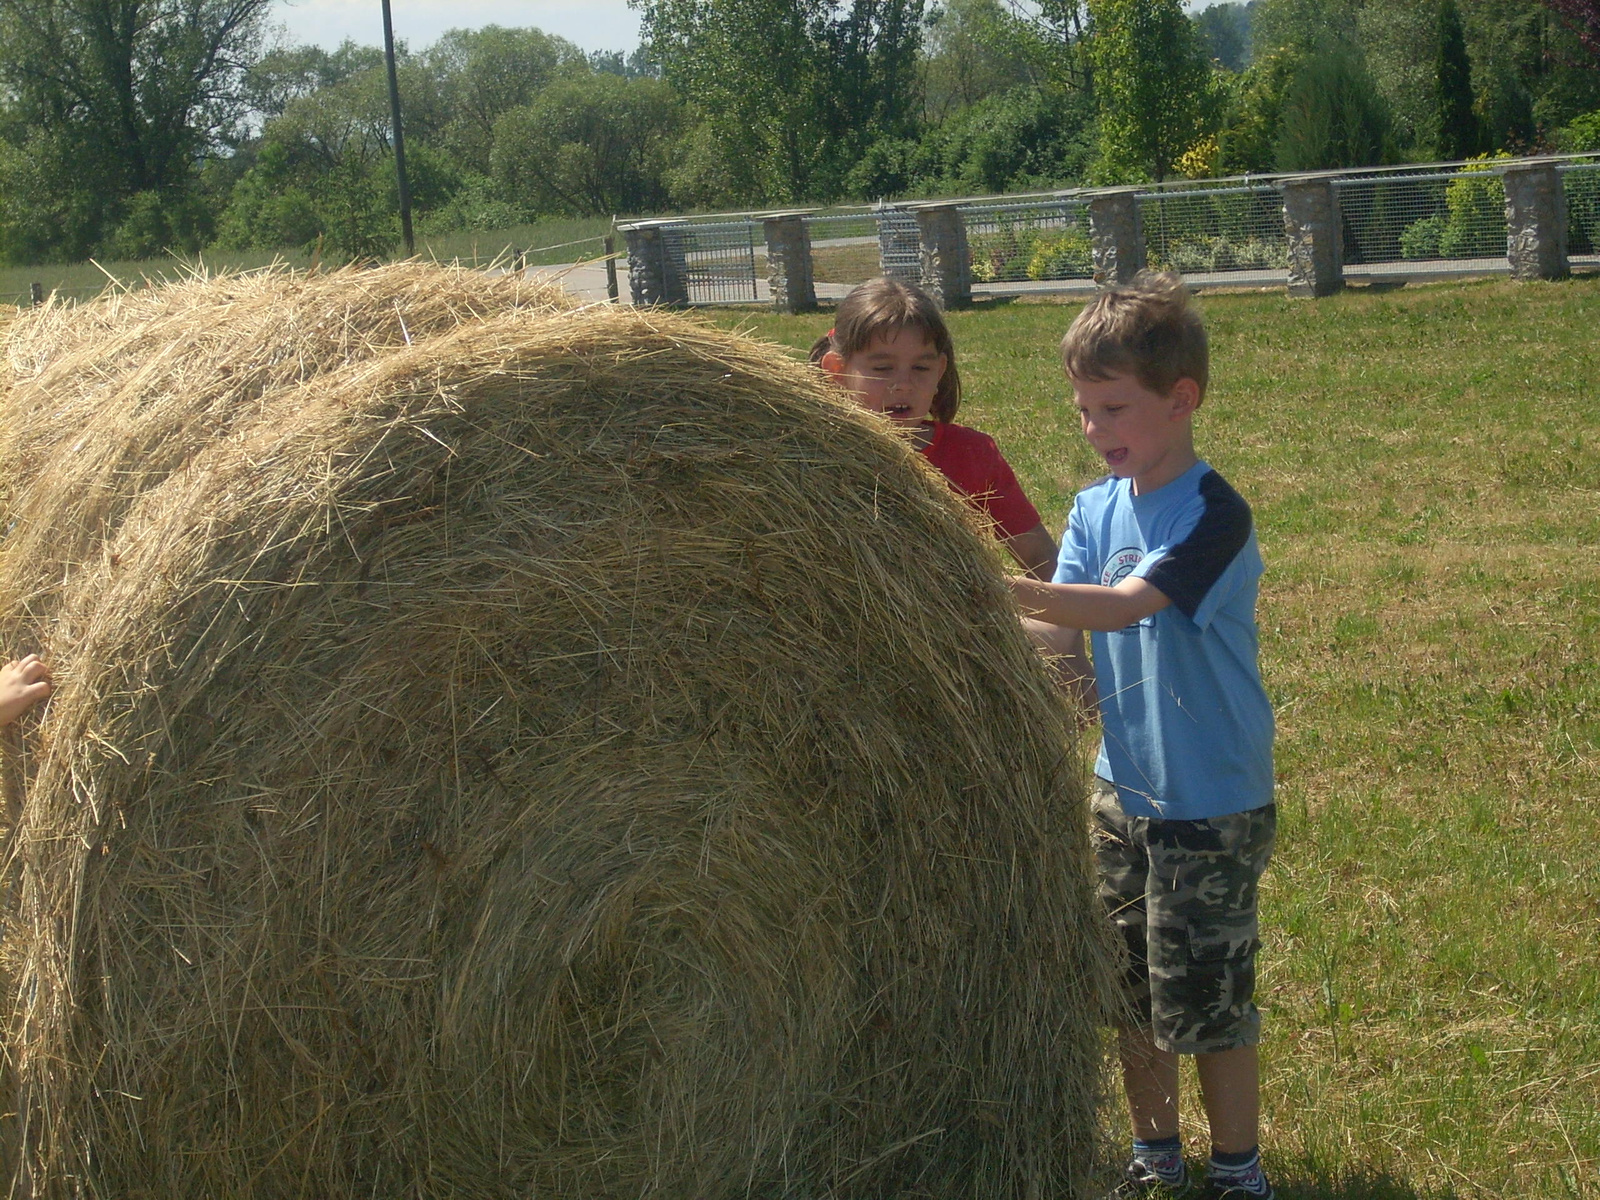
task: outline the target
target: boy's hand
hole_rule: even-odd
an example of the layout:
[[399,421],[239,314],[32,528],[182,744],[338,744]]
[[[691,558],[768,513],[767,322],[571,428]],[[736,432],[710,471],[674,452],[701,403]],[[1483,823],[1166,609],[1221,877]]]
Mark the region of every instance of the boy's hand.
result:
[[50,671],[38,654],[30,654],[23,659],[10,661],[0,668],[0,726],[8,725],[19,718],[51,692]]

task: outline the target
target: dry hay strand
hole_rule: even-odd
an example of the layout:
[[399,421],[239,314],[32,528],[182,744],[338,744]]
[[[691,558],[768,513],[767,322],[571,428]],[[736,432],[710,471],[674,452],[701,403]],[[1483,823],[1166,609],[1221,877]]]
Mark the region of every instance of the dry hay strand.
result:
[[[59,688],[41,725],[14,849],[11,1175],[38,1197],[413,1197],[1080,1196],[1093,1154],[1105,953],[1089,877],[1080,774],[1060,703],[1021,634],[992,550],[926,464],[776,351],[664,315],[603,309],[496,317],[281,391],[248,435],[197,445],[187,466],[138,498],[101,557],[60,592]],[[0,557],[0,590],[21,570],[9,548]]]
[[[85,305],[51,302],[20,315],[7,330],[0,368],[0,511],[22,531],[11,538],[18,556],[47,564],[49,570],[17,581],[4,603],[38,610],[42,596],[96,555],[135,498],[180,468],[203,444],[244,430],[266,410],[274,393],[345,365],[360,362],[492,314],[523,308],[548,309],[570,306],[560,287],[514,277],[402,263],[371,269],[348,268],[324,274],[277,268],[213,277],[197,272],[180,282],[133,291],[114,290]],[[46,495],[47,519],[29,513],[20,497]],[[72,497],[73,513],[57,511],[63,494]],[[30,531],[37,531],[50,542],[29,544]]]

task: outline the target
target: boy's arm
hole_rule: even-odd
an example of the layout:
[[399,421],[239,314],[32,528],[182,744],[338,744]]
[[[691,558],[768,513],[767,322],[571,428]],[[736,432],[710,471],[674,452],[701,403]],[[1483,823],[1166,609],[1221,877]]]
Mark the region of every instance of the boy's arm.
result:
[[1061,689],[1077,701],[1081,725],[1092,723],[1098,707],[1094,673],[1086,655],[1082,631],[1024,617],[1022,623],[1024,631],[1037,648],[1046,656],[1046,663]]
[[1009,580],[1015,596],[1025,615],[1052,624],[1079,630],[1111,632],[1138,622],[1170,605],[1171,599],[1154,585],[1142,578],[1130,577],[1111,587],[1089,584],[1055,584],[1014,576]]
[[1022,567],[1027,576],[1040,581],[1048,581],[1056,569],[1059,550],[1054,538],[1042,523],[1025,532],[1005,539],[1006,548]]

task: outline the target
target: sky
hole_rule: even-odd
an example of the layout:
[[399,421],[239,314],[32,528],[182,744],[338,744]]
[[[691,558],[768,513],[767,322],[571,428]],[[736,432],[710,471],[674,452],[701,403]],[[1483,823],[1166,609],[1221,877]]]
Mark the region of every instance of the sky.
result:
[[[453,27],[475,29],[491,23],[513,27],[532,26],[570,40],[586,51],[632,51],[639,45],[639,15],[623,0],[390,0],[396,36],[417,51],[432,43],[442,32]],[[269,20],[285,27],[289,43],[313,43],[333,50],[347,37],[361,44],[382,44],[381,0],[275,0]],[[1186,7],[1197,11],[1212,0],[1186,0]]]
[[[586,51],[632,51],[638,46],[638,14],[623,0],[390,0],[395,36],[415,50],[423,49],[450,27],[474,29],[491,24],[515,27],[532,26],[570,40]],[[361,44],[382,45],[382,11],[380,0],[275,0],[268,21],[285,27],[290,44],[310,43],[333,49],[347,37]]]

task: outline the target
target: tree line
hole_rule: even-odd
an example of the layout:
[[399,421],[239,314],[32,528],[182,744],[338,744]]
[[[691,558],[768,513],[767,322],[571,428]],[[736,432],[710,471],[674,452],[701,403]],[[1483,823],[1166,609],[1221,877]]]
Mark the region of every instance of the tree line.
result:
[[[1191,16],[1171,0],[631,0],[642,15],[643,44],[634,54],[592,54],[535,28],[452,30],[425,48],[400,48],[398,67],[412,202],[424,232],[504,228],[548,215],[599,215],[831,202],[1343,167],[1545,149],[1600,149],[1600,0],[1261,0],[1213,5]],[[398,241],[391,124],[381,50],[348,42],[337,49],[266,44],[268,0],[9,0],[0,10],[0,260],[17,263],[191,252],[210,246],[269,249],[317,246],[345,258],[384,254]]]

